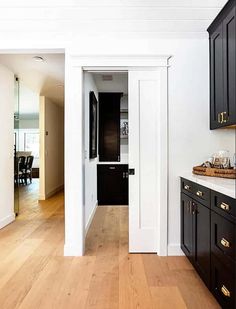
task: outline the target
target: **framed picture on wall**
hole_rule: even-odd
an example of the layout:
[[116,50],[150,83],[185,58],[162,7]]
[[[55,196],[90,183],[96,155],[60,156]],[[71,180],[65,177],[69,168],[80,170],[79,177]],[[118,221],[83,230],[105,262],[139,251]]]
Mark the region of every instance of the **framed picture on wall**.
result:
[[92,159],[96,158],[97,156],[97,100],[95,95],[93,91],[91,91],[89,95],[90,112],[89,123],[90,125],[89,140],[90,138],[89,143],[90,148],[89,151],[89,158]]
[[120,138],[124,139],[125,137],[127,140],[128,136],[128,119],[121,119],[120,122]]

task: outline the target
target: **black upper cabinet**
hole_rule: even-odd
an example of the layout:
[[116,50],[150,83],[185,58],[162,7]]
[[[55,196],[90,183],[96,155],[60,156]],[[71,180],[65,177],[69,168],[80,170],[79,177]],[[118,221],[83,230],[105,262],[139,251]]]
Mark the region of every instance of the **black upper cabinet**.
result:
[[99,93],[99,161],[109,161],[120,162],[120,105],[121,93]]
[[213,129],[232,125],[236,125],[236,81],[235,77],[236,63],[236,51],[235,47],[236,31],[236,24],[235,20],[236,16],[236,0],[230,0],[225,6],[213,22],[208,29],[210,40],[210,128]]

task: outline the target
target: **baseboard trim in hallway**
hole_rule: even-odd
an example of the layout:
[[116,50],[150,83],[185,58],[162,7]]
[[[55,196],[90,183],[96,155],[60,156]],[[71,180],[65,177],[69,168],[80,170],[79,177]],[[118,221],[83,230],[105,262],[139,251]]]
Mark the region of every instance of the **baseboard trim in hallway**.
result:
[[11,223],[15,220],[15,214],[13,213],[0,220],[0,229],[4,228],[6,226]]

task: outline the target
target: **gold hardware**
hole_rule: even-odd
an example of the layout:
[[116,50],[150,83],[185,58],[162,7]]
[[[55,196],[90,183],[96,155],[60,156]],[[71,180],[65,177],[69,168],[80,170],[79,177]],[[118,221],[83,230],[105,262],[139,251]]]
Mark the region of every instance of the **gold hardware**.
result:
[[231,296],[230,291],[223,285],[221,288],[221,292],[222,292],[224,296],[229,297]]
[[185,185],[184,188],[184,189],[189,190],[190,188],[190,186],[189,185]]
[[203,192],[201,191],[197,191],[196,194],[201,197],[203,196]]
[[231,247],[230,246],[230,242],[228,241],[224,238],[222,238],[221,241],[221,245],[227,248]]
[[220,208],[224,210],[229,211],[230,207],[229,205],[223,202],[220,204]]
[[222,123],[226,123],[228,121],[227,112],[223,112],[221,113],[222,115]]
[[221,113],[218,113],[218,123],[221,123]]

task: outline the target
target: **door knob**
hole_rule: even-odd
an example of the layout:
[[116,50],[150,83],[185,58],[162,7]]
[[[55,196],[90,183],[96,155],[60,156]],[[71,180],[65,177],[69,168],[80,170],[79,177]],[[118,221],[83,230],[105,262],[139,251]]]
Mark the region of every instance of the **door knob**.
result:
[[136,169],[132,168],[128,170],[130,176],[131,175],[135,175],[135,170]]

